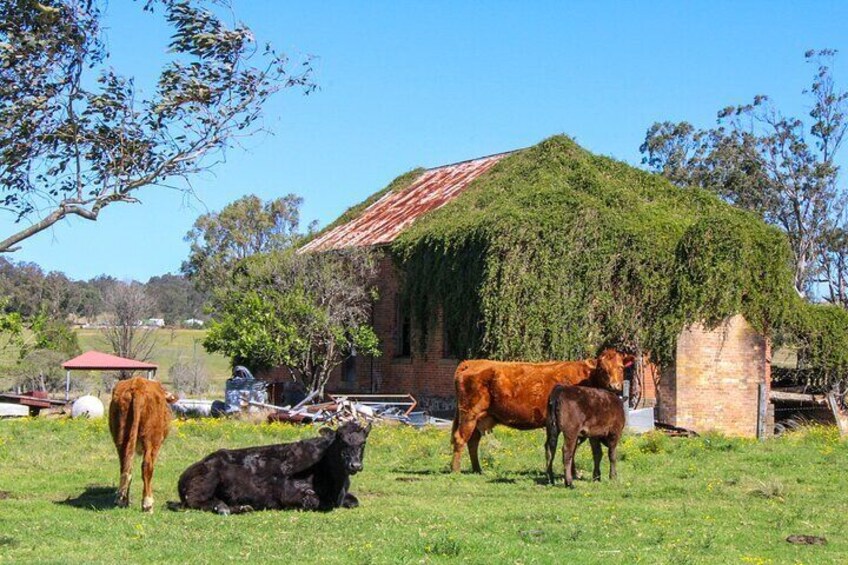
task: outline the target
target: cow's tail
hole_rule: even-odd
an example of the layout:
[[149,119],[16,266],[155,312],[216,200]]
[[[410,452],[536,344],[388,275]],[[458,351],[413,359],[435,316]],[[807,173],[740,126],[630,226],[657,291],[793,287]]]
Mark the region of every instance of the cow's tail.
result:
[[558,441],[559,434],[560,434],[558,413],[559,409],[559,400],[561,396],[562,386],[556,385],[550,394],[547,403],[546,428],[546,440],[545,444],[546,458],[546,472],[550,484],[554,484],[553,463]]
[[131,462],[136,449],[140,425],[140,421],[144,403],[144,395],[140,394],[135,394],[131,391],[129,395],[130,397],[128,415],[129,424],[122,422],[125,427],[124,433],[120,435],[122,439],[123,452],[121,456],[124,461]]
[[558,415],[559,401],[563,387],[557,384],[551,392],[548,399],[547,406],[546,424],[547,438],[548,443],[554,442],[554,448],[559,434]]

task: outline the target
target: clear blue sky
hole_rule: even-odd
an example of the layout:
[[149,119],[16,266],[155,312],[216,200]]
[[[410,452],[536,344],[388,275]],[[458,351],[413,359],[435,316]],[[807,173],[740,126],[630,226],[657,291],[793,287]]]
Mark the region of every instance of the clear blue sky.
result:
[[[432,166],[530,145],[551,135],[565,132],[588,149],[638,165],[638,148],[650,123],[659,120],[688,120],[701,127],[713,124],[717,109],[766,93],[787,113],[806,114],[807,103],[801,92],[809,83],[814,69],[802,59],[806,49],[829,47],[841,50],[836,69],[838,82],[848,87],[848,2],[550,2],[292,2],[233,0],[235,13],[263,40],[294,56],[315,55],[320,91],[308,98],[288,90],[267,107],[266,123],[276,134],[251,139],[244,150],[230,150],[226,163],[194,182],[199,201],[169,190],[149,189],[139,193],[142,205],[118,205],[105,209],[97,222],[69,221],[26,241],[14,259],[38,262],[45,270],[62,270],[74,279],[104,274],[141,280],[178,269],[189,248],[182,238],[200,213],[216,209],[249,192],[267,199],[293,192],[305,197],[304,218],[325,224],[400,174],[417,166]],[[107,22],[113,66],[145,83],[157,74],[167,42],[168,28],[127,0],[111,0]],[[11,232],[10,221],[0,221],[2,233]]]

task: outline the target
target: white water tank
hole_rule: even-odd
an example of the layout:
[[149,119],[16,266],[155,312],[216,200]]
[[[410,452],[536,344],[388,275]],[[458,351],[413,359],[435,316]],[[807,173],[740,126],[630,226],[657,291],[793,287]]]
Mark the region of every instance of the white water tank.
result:
[[83,417],[94,418],[101,418],[104,414],[104,406],[100,399],[94,396],[86,395],[77,399],[72,405],[71,414],[73,418]]

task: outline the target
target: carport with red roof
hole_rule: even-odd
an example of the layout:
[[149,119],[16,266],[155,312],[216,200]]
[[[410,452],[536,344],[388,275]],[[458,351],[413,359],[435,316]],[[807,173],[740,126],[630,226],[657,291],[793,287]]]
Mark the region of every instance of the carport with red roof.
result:
[[157,365],[141,361],[121,357],[96,351],[88,351],[62,364],[62,366],[66,371],[66,402],[69,398],[70,374],[72,370],[93,371],[146,371],[148,379],[152,379],[158,369]]

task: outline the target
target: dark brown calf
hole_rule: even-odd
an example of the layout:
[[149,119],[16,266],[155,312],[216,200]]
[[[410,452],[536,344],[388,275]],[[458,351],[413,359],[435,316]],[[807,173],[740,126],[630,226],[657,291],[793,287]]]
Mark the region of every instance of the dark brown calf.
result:
[[563,461],[566,487],[573,487],[574,457],[578,445],[588,438],[592,447],[594,463],[593,479],[600,481],[600,463],[602,456],[601,444],[607,445],[610,464],[610,479],[616,478],[616,448],[622,434],[625,423],[625,416],[623,403],[617,395],[608,391],[586,387],[557,385],[552,391],[548,399],[546,454],[547,472],[550,484],[554,484],[553,461],[560,432],[564,434]]
[[136,451],[143,455],[142,471],[143,485],[142,511],[153,512],[152,478],[155,462],[162,445],[168,434],[171,414],[168,404],[177,401],[176,397],[164,389],[160,383],[139,377],[129,379],[118,382],[113,390],[109,411],[109,427],[119,456],[121,472],[116,504],[125,507],[129,505],[129,491],[132,479],[133,456]]

